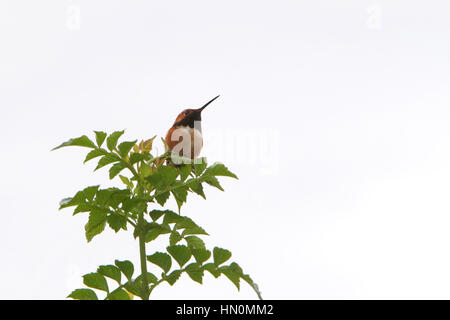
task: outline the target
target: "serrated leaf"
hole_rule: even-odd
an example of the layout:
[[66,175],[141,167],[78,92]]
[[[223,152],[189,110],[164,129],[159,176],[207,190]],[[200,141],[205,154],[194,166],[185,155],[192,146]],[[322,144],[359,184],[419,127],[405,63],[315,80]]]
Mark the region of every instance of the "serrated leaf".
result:
[[154,254],[150,255],[147,256],[147,260],[163,269],[163,270],[166,274],[170,269],[172,265],[172,261],[170,256],[168,254],[160,252],[155,252]]
[[158,225],[160,224],[155,224],[156,226],[152,228],[148,231],[146,232],[145,237],[144,239],[146,243],[154,240],[159,236],[161,235],[170,233],[171,231],[170,227],[168,225],[164,224]]
[[185,270],[191,279],[201,284],[202,284],[202,280],[204,273],[203,268],[202,270],[196,262],[187,265],[185,269]]
[[166,213],[166,211],[158,210],[152,210],[149,214],[153,221],[156,221],[162,216]]
[[85,204],[81,204],[76,207],[73,213],[73,215],[76,215],[77,213],[84,212],[88,212],[92,211],[95,207],[90,204],[86,203]]
[[124,286],[125,289],[131,294],[137,296],[141,296],[140,288],[139,287],[134,281],[130,280]]
[[181,181],[185,181],[190,174],[192,170],[192,166],[189,164],[185,164],[178,167],[179,172]]
[[183,221],[183,217],[174,212],[169,210],[167,210],[163,211],[164,214],[163,223],[169,224],[174,223],[180,222],[182,219]]
[[192,249],[205,249],[205,244],[203,240],[196,236],[192,235],[193,236],[188,236],[184,238],[187,243],[188,247]]
[[162,175],[165,185],[168,186],[172,185],[172,184],[176,179],[179,173],[177,169],[171,166],[160,166],[157,172]]
[[192,255],[193,255],[195,259],[199,264],[203,264],[206,261],[211,257],[211,253],[210,251],[203,248],[191,248]]
[[224,191],[224,190],[220,184],[217,178],[213,176],[201,176],[202,180],[208,184],[217,188],[222,191]]
[[208,233],[202,228],[198,226],[194,227],[192,227],[184,229],[182,233],[182,235],[183,237],[187,235],[208,235]]
[[119,177],[123,183],[127,186],[128,189],[132,190],[134,186],[132,182],[126,177],[122,175],[119,175]]
[[87,286],[91,288],[97,289],[108,292],[109,291],[107,283],[105,278],[102,274],[96,273],[90,273],[83,276],[83,283]]
[[182,267],[188,262],[191,257],[191,253],[188,247],[183,245],[173,245],[175,246],[171,246],[167,247],[167,252],[176,260],[178,264]]
[[194,179],[187,181],[187,185],[190,189],[190,190],[199,195],[205,199],[206,199],[206,197],[204,193],[202,184],[198,180]]
[[131,300],[131,298],[129,294],[123,289],[122,288],[118,288],[109,294],[108,295],[106,299],[109,300]]
[[77,289],[71,292],[73,293],[69,294],[68,298],[70,298],[78,300],[98,300],[98,298],[96,294],[93,290],[84,288],[80,289]]
[[208,235],[208,234],[204,229],[199,226],[191,219],[187,217],[183,216],[180,216],[184,219],[178,222],[177,222],[174,228],[175,229],[184,229],[182,233],[183,237],[187,235],[198,234]]
[[205,170],[202,176],[226,176],[234,178],[238,179],[237,178],[237,176],[235,174],[228,170],[228,169],[224,164],[216,162]]
[[206,158],[202,157],[204,158],[200,158],[194,159],[194,172],[197,177],[201,175],[206,168],[207,167],[207,163]]
[[110,134],[106,140],[108,149],[111,151],[116,147],[118,140],[124,133],[124,130],[120,131],[116,131],[111,134],[111,136]]
[[[148,283],[156,283],[158,280],[156,276],[150,272],[147,272],[147,279]],[[143,283],[142,278],[143,280],[143,275],[141,274],[134,280],[135,284],[139,284],[137,285],[142,288],[143,287]]]
[[177,203],[179,211],[181,208],[182,204],[186,202],[186,200],[188,192],[187,193],[188,187],[186,186],[181,186],[171,191]]
[[122,157],[126,157],[135,144],[136,144],[137,140],[133,141],[129,141],[123,142],[118,145],[118,149],[119,153]]
[[152,157],[151,156],[150,154],[132,153],[130,156],[129,160],[132,165],[140,161],[144,160],[148,160]]
[[121,229],[122,229],[126,230],[127,218],[124,216],[117,214],[111,214],[107,216],[107,220],[108,224],[116,233]]
[[179,279],[182,272],[181,270],[175,270],[166,277],[166,280],[171,286]]
[[121,278],[121,273],[120,269],[113,265],[103,265],[98,267],[97,272],[98,273],[110,278],[116,281],[120,284]]
[[246,274],[241,277],[244,280],[251,286],[258,296],[261,301],[262,299],[262,294],[259,288],[259,287],[252,279],[248,274]]
[[104,230],[106,223],[106,212],[100,209],[95,209],[90,212],[88,222],[85,226],[85,233],[87,241],[90,242],[93,238],[95,236],[99,234]]
[[105,153],[100,149],[92,149],[87,155],[84,161],[84,163],[85,163],[90,160],[100,156],[105,155]]
[[169,243],[171,246],[177,244],[182,238],[180,234],[176,231],[172,231],[172,233],[170,235],[169,239]]
[[208,271],[209,272],[216,278],[218,278],[219,277],[221,273],[220,272],[214,264],[215,263],[209,263],[202,266],[203,269]]
[[218,269],[220,272],[221,273],[225,275],[237,288],[239,291],[240,287],[240,274],[235,272],[232,267],[228,266],[223,266]]
[[153,142],[156,137],[156,134],[155,136],[147,140],[141,142],[143,143],[139,146],[142,148],[140,148],[143,153],[148,153],[152,150],[152,146]]
[[92,148],[96,148],[96,145],[85,135],[82,136],[77,138],[75,138],[71,139],[52,149],[52,151],[63,147],[70,146],[78,146]]
[[91,201],[93,200],[95,196],[98,191],[99,187],[99,185],[94,185],[96,186],[91,186],[87,187],[81,191],[84,193],[85,198],[87,201]]
[[115,264],[127,278],[129,280],[130,280],[134,272],[134,267],[132,263],[130,261],[126,260],[123,261],[115,260]]
[[156,196],[155,197],[156,201],[162,206],[164,206],[164,205],[170,196],[170,193],[168,192],[164,192],[160,194],[159,194]]
[[160,166],[157,171],[152,173],[146,177],[146,178],[156,190],[163,190],[172,185],[175,181],[177,176],[178,176],[178,172],[176,168],[168,166]]
[[98,131],[94,131],[94,132],[96,136],[96,142],[98,147],[102,147],[101,146],[103,143],[107,135],[105,132]]
[[228,260],[231,256],[232,255],[230,251],[228,250],[217,247],[214,247],[213,252],[214,265],[218,266],[222,264]]
[[117,163],[116,163],[110,168],[109,173],[109,178],[112,179],[119,174],[122,170],[126,168],[126,166],[123,162],[119,162]]
[[95,171],[109,164],[121,161],[121,160],[117,155],[113,154],[107,154],[100,159],[97,166],[94,170]]

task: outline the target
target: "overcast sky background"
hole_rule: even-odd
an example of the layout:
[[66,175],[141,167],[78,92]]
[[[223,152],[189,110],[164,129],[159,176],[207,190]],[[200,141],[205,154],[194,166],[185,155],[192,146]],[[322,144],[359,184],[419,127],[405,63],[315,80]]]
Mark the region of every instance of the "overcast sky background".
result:
[[[2,217],[0,236],[0,299],[64,299],[72,290],[82,286],[81,275],[95,271],[98,265],[113,263],[114,259],[131,259],[138,267],[138,243],[128,233],[107,231],[87,244],[83,233],[87,215],[71,216],[71,209],[58,212],[58,201],[89,185],[111,186],[106,168],[93,173],[94,162],[82,165],[86,149],[74,148],[50,152],[51,148],[70,138],[100,130],[109,131],[125,129],[127,140],[163,136],[181,109],[200,106],[219,93],[221,97],[203,113],[204,155],[212,162],[223,161],[240,179],[222,179],[225,192],[210,188],[206,190],[207,202],[193,194],[181,213],[190,216],[211,234],[206,245],[228,248],[242,268],[254,278],[266,299],[369,299],[450,298],[450,124],[450,5],[448,1],[284,1],[91,1],[28,1],[4,0],[0,2],[0,132],[2,139],[0,198]],[[163,285],[152,293],[154,299],[253,299],[257,296],[244,282],[239,293],[225,277],[215,279],[207,273],[203,287],[185,276],[173,287]],[[149,252],[162,246],[158,243],[147,246]]]

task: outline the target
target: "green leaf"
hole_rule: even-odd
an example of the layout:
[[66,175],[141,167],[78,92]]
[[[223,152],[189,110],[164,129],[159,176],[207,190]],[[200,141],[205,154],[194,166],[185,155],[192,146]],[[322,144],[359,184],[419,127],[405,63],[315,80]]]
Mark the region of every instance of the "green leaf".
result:
[[[147,279],[148,283],[156,283],[158,280],[156,276],[150,272],[147,272]],[[138,285],[138,287],[143,287],[143,276],[141,273],[134,281],[134,283]]]
[[179,232],[178,234],[178,232],[174,230],[170,235],[169,240],[169,244],[172,246],[178,243],[182,238],[180,234]]
[[253,289],[261,300],[262,300],[262,296],[261,291],[260,291],[258,286],[251,278],[248,274],[244,274],[246,275],[242,275],[241,278],[247,282]]
[[169,224],[176,223],[184,219],[183,218],[183,217],[174,212],[169,210],[167,210],[163,211],[164,214],[163,223]]
[[198,226],[193,227],[187,228],[182,232],[182,235],[183,237],[187,235],[208,235],[208,233],[202,228]]
[[118,288],[112,292],[107,296],[107,300],[131,300],[131,298],[130,296],[125,290],[121,288]]
[[205,244],[203,240],[196,236],[188,236],[184,238],[186,240],[188,247],[192,249],[196,249],[200,248],[201,249],[205,249]]
[[166,224],[159,224],[155,223],[150,230],[146,232],[145,237],[144,239],[146,243],[154,240],[159,236],[161,235],[170,233],[171,231],[170,227]]
[[198,158],[194,160],[194,168],[195,176],[200,176],[206,168],[207,167],[207,163],[206,158],[202,157],[204,158]]
[[117,175],[124,169],[126,168],[126,166],[123,162],[119,162],[117,163],[116,163],[110,168],[109,173],[109,178],[112,179]]
[[199,195],[205,199],[206,199],[201,182],[195,179],[192,179],[187,182],[187,186],[191,189],[190,190]]
[[109,164],[121,161],[121,160],[117,155],[110,153],[101,158],[99,161],[97,167],[93,170],[95,171]]
[[151,158],[150,154],[132,153],[130,156],[129,160],[132,165],[140,161],[145,160],[149,160]]
[[141,296],[141,292],[139,287],[134,281],[130,280],[124,286],[125,289],[130,293],[136,296],[138,296],[142,298]]
[[160,252],[155,252],[154,254],[150,255],[147,256],[147,260],[163,269],[166,274],[170,269],[172,264],[172,262],[171,258],[168,254]]
[[84,189],[82,191],[84,195],[86,200],[91,201],[93,200],[95,196],[98,191],[99,187],[99,185],[94,185],[96,186],[91,186],[87,187]]
[[134,272],[134,267],[132,263],[130,261],[126,260],[123,261],[115,260],[115,264],[127,278],[129,280],[130,280]]
[[141,149],[143,153],[148,153],[152,150],[152,146],[153,142],[156,137],[156,134],[155,136],[145,141],[142,141],[140,145]]
[[182,204],[186,202],[186,200],[188,192],[187,193],[188,187],[186,186],[181,186],[171,191],[177,203],[179,211],[181,208]]
[[174,228],[175,229],[185,229],[182,233],[183,238],[185,235],[198,234],[208,235],[208,234],[204,229],[199,226],[191,219],[187,217],[183,216],[180,216],[184,219],[178,222],[177,222]]
[[[147,178],[151,175],[154,170],[154,169],[144,162],[143,164],[142,162],[139,168],[139,173],[142,177]],[[159,175],[155,175],[157,176],[151,177],[150,179],[146,179],[153,185],[152,181],[151,183],[152,178],[158,177],[158,182],[161,178],[161,176]]]
[[127,222],[127,218],[124,216],[117,214],[109,214],[107,217],[107,222],[111,229],[113,229],[116,233],[121,229],[127,230],[126,226]]
[[123,183],[127,186],[128,189],[132,190],[134,186],[132,181],[131,181],[126,177],[122,175],[119,175],[119,177]]
[[202,270],[196,262],[187,265],[185,269],[185,270],[191,279],[201,284],[202,284],[202,280],[204,273],[203,268]]
[[98,147],[102,147],[101,146],[103,143],[107,135],[105,132],[98,131],[94,131],[94,132],[96,136],[96,142]]
[[96,294],[93,290],[84,288],[80,289],[76,289],[67,297],[70,298],[78,300],[98,300],[98,298]]
[[226,176],[238,179],[236,175],[234,173],[230,172],[226,166],[221,163],[215,162],[217,163],[215,163],[206,169],[202,176]]
[[119,138],[124,134],[124,130],[120,131],[116,131],[109,135],[106,142],[107,142],[107,146],[110,151],[112,151],[116,146]]
[[133,141],[129,141],[123,142],[118,145],[118,149],[119,153],[122,157],[126,157],[135,144],[136,144],[137,140]]
[[168,211],[166,210],[167,211],[156,210],[152,210],[149,214],[153,221],[156,221]]
[[85,233],[87,241],[90,242],[93,238],[95,236],[99,234],[104,230],[106,223],[106,213],[104,210],[98,209],[96,208],[90,212],[88,222],[85,226]]
[[160,191],[166,189],[174,183],[178,175],[178,171],[176,168],[169,166],[160,166],[157,171],[152,173],[146,178],[155,188],[156,189]]
[[121,273],[120,269],[113,265],[103,265],[98,267],[97,272],[98,273],[110,278],[116,281],[120,284],[121,278]]
[[83,276],[83,282],[86,286],[108,292],[109,291],[107,283],[105,278],[102,274],[96,273],[90,273]]
[[202,180],[208,184],[217,188],[222,191],[224,191],[224,190],[220,184],[217,178],[213,176],[202,176]]
[[189,164],[185,164],[178,167],[179,172],[181,181],[185,181],[186,179],[190,174],[192,170],[192,166]]
[[78,146],[92,148],[96,148],[96,145],[85,135],[82,136],[77,138],[71,139],[52,149],[52,151],[63,147],[70,146]]
[[87,155],[84,161],[84,163],[85,163],[90,160],[95,158],[107,154],[101,149],[92,149]]
[[216,246],[213,250],[213,255],[214,263],[217,267],[218,266],[230,259],[231,255],[232,255],[230,251],[228,250],[217,247]]
[[221,273],[220,272],[214,264],[215,263],[209,263],[202,266],[203,269],[208,271],[209,272],[216,278],[218,278],[219,277]]
[[172,185],[172,184],[176,179],[179,173],[178,174],[178,170],[174,167],[170,166],[160,166],[157,172],[161,174],[163,178],[165,185],[168,186]]
[[241,276],[233,267],[229,266],[222,266],[224,267],[220,267],[218,270],[223,274],[236,286],[239,291],[240,288],[240,276]]
[[164,206],[164,205],[170,196],[170,193],[168,192],[164,192],[156,196],[155,197],[156,201],[162,206]]
[[182,272],[181,270],[175,270],[166,277],[166,281],[171,285],[175,284],[175,282],[179,279]]
[[206,261],[211,257],[211,251],[207,250],[203,248],[191,248],[192,255],[193,255],[195,259],[199,264],[203,264]]
[[175,246],[171,246],[167,247],[167,251],[177,262],[180,266],[181,267],[187,263],[191,257],[191,253],[188,247],[187,247],[183,245],[173,245]]

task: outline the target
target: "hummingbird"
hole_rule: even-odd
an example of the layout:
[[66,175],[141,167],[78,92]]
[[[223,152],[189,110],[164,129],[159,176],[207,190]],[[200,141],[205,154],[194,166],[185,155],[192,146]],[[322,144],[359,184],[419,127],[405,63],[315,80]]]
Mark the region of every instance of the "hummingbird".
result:
[[219,97],[218,95],[201,107],[197,109],[184,109],[177,117],[171,128],[167,132],[165,140],[170,151],[175,155],[193,159],[198,157],[203,146],[203,141],[201,125],[201,113],[206,107]]

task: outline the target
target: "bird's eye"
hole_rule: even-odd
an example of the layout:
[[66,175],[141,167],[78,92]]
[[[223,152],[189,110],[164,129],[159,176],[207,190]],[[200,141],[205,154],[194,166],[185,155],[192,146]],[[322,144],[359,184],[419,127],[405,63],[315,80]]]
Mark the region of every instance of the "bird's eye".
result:
[[184,115],[188,115],[189,112],[188,111],[184,111],[183,113]]

